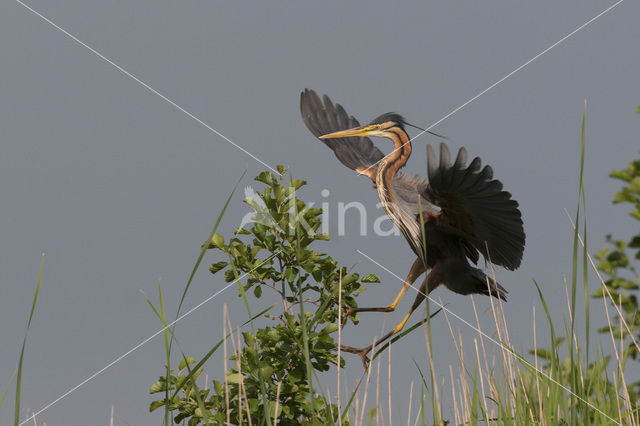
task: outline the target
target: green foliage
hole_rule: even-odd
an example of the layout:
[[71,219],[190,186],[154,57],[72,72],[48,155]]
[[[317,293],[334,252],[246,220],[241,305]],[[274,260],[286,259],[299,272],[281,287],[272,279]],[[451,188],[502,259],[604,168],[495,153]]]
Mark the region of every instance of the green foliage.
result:
[[[255,336],[250,332],[242,333],[245,345],[239,358],[240,368],[233,368],[228,371],[226,376],[232,401],[229,406],[231,422],[241,417],[240,411],[245,404],[236,404],[238,395],[246,396],[253,423],[258,423],[266,413],[271,418],[275,416],[276,396],[279,401],[278,417],[281,424],[290,424],[311,423],[311,419],[316,419],[318,424],[326,424],[337,420],[331,416],[331,410],[337,414],[336,406],[329,408],[328,403],[324,397],[316,394],[307,376],[307,368],[302,348],[303,334],[300,318],[284,312],[284,324],[259,329]],[[313,368],[319,371],[326,371],[331,363],[336,363],[336,358],[332,351],[336,345],[330,333],[337,329],[334,324],[330,324],[318,332],[309,332],[309,351]],[[210,399],[211,407],[216,414],[214,420],[224,423],[227,409],[223,382],[214,381],[215,396]],[[261,384],[266,389],[266,410],[263,404]],[[233,355],[232,360],[238,361],[238,357]],[[310,313],[307,319],[311,319]]]
[[[629,236],[619,239],[615,239],[610,235],[605,236],[609,246],[599,251],[596,255],[598,262],[598,267],[605,277],[605,284],[612,297],[622,309],[623,318],[632,333],[636,336],[636,340],[640,339],[640,314],[637,293],[640,283],[640,277],[634,264],[640,259],[640,232],[634,235],[632,231]],[[622,188],[615,194],[613,202],[630,204],[631,209],[630,216],[635,220],[640,221],[640,159],[630,162],[628,168],[611,172],[610,176],[623,182]],[[623,339],[628,333],[626,327],[613,327],[614,337]],[[631,341],[628,346],[631,357],[638,359],[638,352],[636,347]],[[592,295],[596,297],[606,297],[606,290],[601,287]],[[609,333],[609,327],[604,327],[599,331]],[[616,319],[616,323],[621,324],[619,315]]]
[[[363,290],[362,283],[375,283],[380,281],[373,273],[361,277],[358,273],[350,273],[329,256],[310,247],[318,241],[328,240],[328,235],[317,233],[321,223],[322,210],[312,208],[297,197],[295,192],[307,183],[296,178],[284,183],[285,169],[279,165],[280,177],[265,170],[254,179],[264,185],[262,192],[256,192],[257,198],[247,197],[244,201],[254,209],[253,222],[237,229],[229,239],[215,233],[204,247],[226,257],[210,265],[209,272],[222,276],[225,282],[237,282],[238,293],[244,300],[250,318],[247,296],[251,292],[258,299],[263,296],[263,290],[275,292],[281,300],[282,312],[265,316],[275,323],[254,330],[242,333],[243,344],[230,356],[231,366],[223,379],[213,381],[213,388],[205,390],[197,388],[196,382],[202,371],[202,364],[219,347],[220,343],[193,367],[195,359],[185,357],[177,374],[172,370],[152,386],[151,393],[163,393],[164,398],[153,402],[150,407],[151,411],[164,406],[172,412],[174,422],[222,424],[229,421],[233,424],[270,424],[275,417],[281,425],[314,424],[328,424],[336,422],[340,414],[335,404],[331,404],[313,385],[314,372],[327,371],[331,365],[344,365],[344,360],[338,358],[334,350],[338,316],[342,315],[338,292],[342,287],[342,305],[356,307],[356,297]],[[357,313],[350,316],[351,322],[358,323]]]
[[[608,297],[608,292],[618,307],[613,327],[605,326],[598,330],[602,333],[611,333],[615,338],[628,341],[624,356],[639,360],[638,346],[633,341],[635,335],[635,341],[640,340],[640,310],[637,293],[640,283],[640,276],[636,267],[636,261],[640,259],[640,232],[634,234],[632,230],[628,235],[620,239],[614,239],[610,234],[605,237],[609,246],[599,251],[595,256],[598,261],[598,268],[603,276],[606,289],[602,286],[596,290],[592,297]],[[623,185],[613,198],[613,204],[623,203],[631,206],[629,214],[635,221],[640,221],[640,158],[631,161],[626,169],[615,170],[610,173],[610,177],[622,181]],[[640,392],[640,380],[631,384],[630,388],[635,400]],[[640,105],[636,112],[640,113]]]
[[[176,376],[172,373],[175,371],[171,368],[169,376],[161,376],[158,381],[153,384],[150,389],[151,394],[159,393],[166,394],[176,390],[179,383],[180,385],[180,393],[176,392],[169,399],[169,404],[166,398],[152,402],[150,406],[150,412],[166,405],[169,411],[177,411],[178,413],[174,418],[175,423],[179,423],[188,418],[188,425],[194,425],[202,423],[209,423],[212,417],[211,413],[206,410],[201,409],[198,401],[205,401],[210,391],[199,389],[196,383],[198,378],[202,372],[202,368],[194,371],[188,369],[189,365],[194,363],[195,359],[188,357],[179,364],[179,372]],[[207,408],[211,407],[210,403],[205,402],[203,406]]]

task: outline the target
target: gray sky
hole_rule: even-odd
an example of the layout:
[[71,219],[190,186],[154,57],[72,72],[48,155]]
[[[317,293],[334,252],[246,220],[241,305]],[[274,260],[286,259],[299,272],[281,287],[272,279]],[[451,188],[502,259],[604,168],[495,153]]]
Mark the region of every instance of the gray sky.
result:
[[[26,353],[23,386],[23,405],[38,410],[160,328],[139,290],[155,297],[160,279],[168,306],[174,308],[204,240],[235,181],[248,166],[244,187],[263,166],[14,1],[0,2],[0,129],[2,136],[0,162],[0,385],[7,382],[15,368],[42,252],[46,252],[43,286]],[[272,2],[36,1],[28,4],[268,164],[290,166],[294,176],[311,182],[299,196],[308,201],[346,202],[356,200],[370,207],[370,230],[378,197],[369,182],[340,165],[328,149],[309,134],[298,115],[298,96],[306,86],[327,94],[364,122],[386,111],[398,111],[414,124],[428,126],[614,3],[598,1],[536,2],[396,2],[394,7],[382,2]],[[640,4],[628,0],[433,129],[447,136],[452,150],[464,145],[471,156],[479,155],[520,203],[528,239],[524,261],[518,272],[497,271],[499,280],[510,291],[506,312],[515,348],[524,352],[532,347],[531,305],[541,312],[531,277],[540,283],[558,321],[567,316],[562,277],[570,273],[571,229],[563,209],[574,212],[576,203],[580,124],[584,99],[588,99],[586,173],[590,251],[603,247],[605,233],[620,234],[633,225],[624,208],[609,203],[619,185],[606,175],[638,155],[640,40]],[[163,370],[162,342],[156,338],[39,416],[49,425],[105,424],[112,404],[122,424],[159,424],[160,416],[148,414],[149,386]],[[403,237],[358,236],[355,217],[346,234],[318,247],[348,265],[359,262],[358,271],[377,273],[384,284],[370,288],[361,299],[361,305],[387,303],[401,284],[355,251],[359,249],[403,277],[414,259]],[[177,331],[183,347],[197,358],[222,336],[222,306],[227,302],[237,323],[246,317],[241,302],[231,288],[180,323]],[[424,365],[426,351],[421,332],[393,346],[394,398],[404,408],[410,380],[416,380],[411,358]],[[208,257],[185,304],[188,309],[223,286],[222,277],[211,277],[205,266],[215,258]],[[443,317],[433,322],[438,371],[447,372],[452,347]],[[381,328],[384,316],[370,313],[365,324],[344,334],[351,344],[362,345]],[[470,301],[441,288],[434,292],[453,311],[471,320]],[[425,174],[425,143],[438,141],[424,136],[416,140],[407,171]],[[229,236],[247,210],[238,193],[220,229]],[[0,424],[8,424],[13,416],[10,396],[0,410]],[[207,368],[211,378],[223,375],[220,355]],[[353,380],[360,376],[360,360],[347,356]],[[386,324],[400,320],[411,300],[406,300]],[[601,304],[594,303],[593,323],[603,325]],[[457,322],[470,349],[473,334]],[[476,299],[487,320],[488,298]],[[388,153],[389,142],[378,140],[376,144]],[[319,195],[324,188],[331,192],[328,200]]]

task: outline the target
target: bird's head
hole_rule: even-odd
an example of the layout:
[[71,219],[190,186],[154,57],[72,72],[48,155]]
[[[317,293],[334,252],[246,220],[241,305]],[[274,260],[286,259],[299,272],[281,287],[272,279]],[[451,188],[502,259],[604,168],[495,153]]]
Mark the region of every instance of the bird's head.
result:
[[345,137],[368,136],[388,137],[394,127],[401,129],[405,134],[404,124],[409,124],[404,121],[402,116],[396,113],[391,112],[383,114],[375,119],[370,123],[366,125],[340,131],[320,136],[320,139],[328,139]]

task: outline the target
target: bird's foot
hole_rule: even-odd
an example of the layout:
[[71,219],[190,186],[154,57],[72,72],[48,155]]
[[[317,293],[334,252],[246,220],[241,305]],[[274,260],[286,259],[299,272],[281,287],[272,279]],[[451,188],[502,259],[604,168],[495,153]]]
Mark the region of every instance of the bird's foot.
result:
[[355,348],[350,346],[342,345],[340,347],[341,351],[357,354],[361,359],[365,370],[367,370],[369,366],[370,361],[367,355],[373,349],[373,344],[367,347],[361,348]]

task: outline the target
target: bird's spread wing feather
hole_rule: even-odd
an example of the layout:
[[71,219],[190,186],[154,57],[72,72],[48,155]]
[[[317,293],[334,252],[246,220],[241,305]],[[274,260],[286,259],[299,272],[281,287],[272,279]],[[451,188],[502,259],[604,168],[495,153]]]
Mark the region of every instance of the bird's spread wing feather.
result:
[[466,163],[467,157],[465,148],[460,149],[454,162],[452,163],[448,147],[441,142],[439,162],[431,145],[427,144],[427,165],[429,181],[424,193],[426,198],[441,208],[439,220],[462,231],[470,236],[468,242],[494,264],[501,265],[508,269],[515,269],[521,264],[525,241],[522,218],[516,201],[511,199],[511,194],[505,191],[500,181],[493,179],[493,172],[490,166],[481,167],[480,158],[475,157],[467,167]]
[[[306,127],[317,137],[327,134],[360,126],[357,119],[349,115],[339,103],[334,105],[328,96],[324,95],[322,100],[314,90],[306,89],[301,93],[300,104],[301,114]],[[351,169],[368,176],[375,182],[375,164],[385,156],[373,143],[368,137],[349,137],[347,138],[321,139],[321,141],[331,149],[342,164]]]

